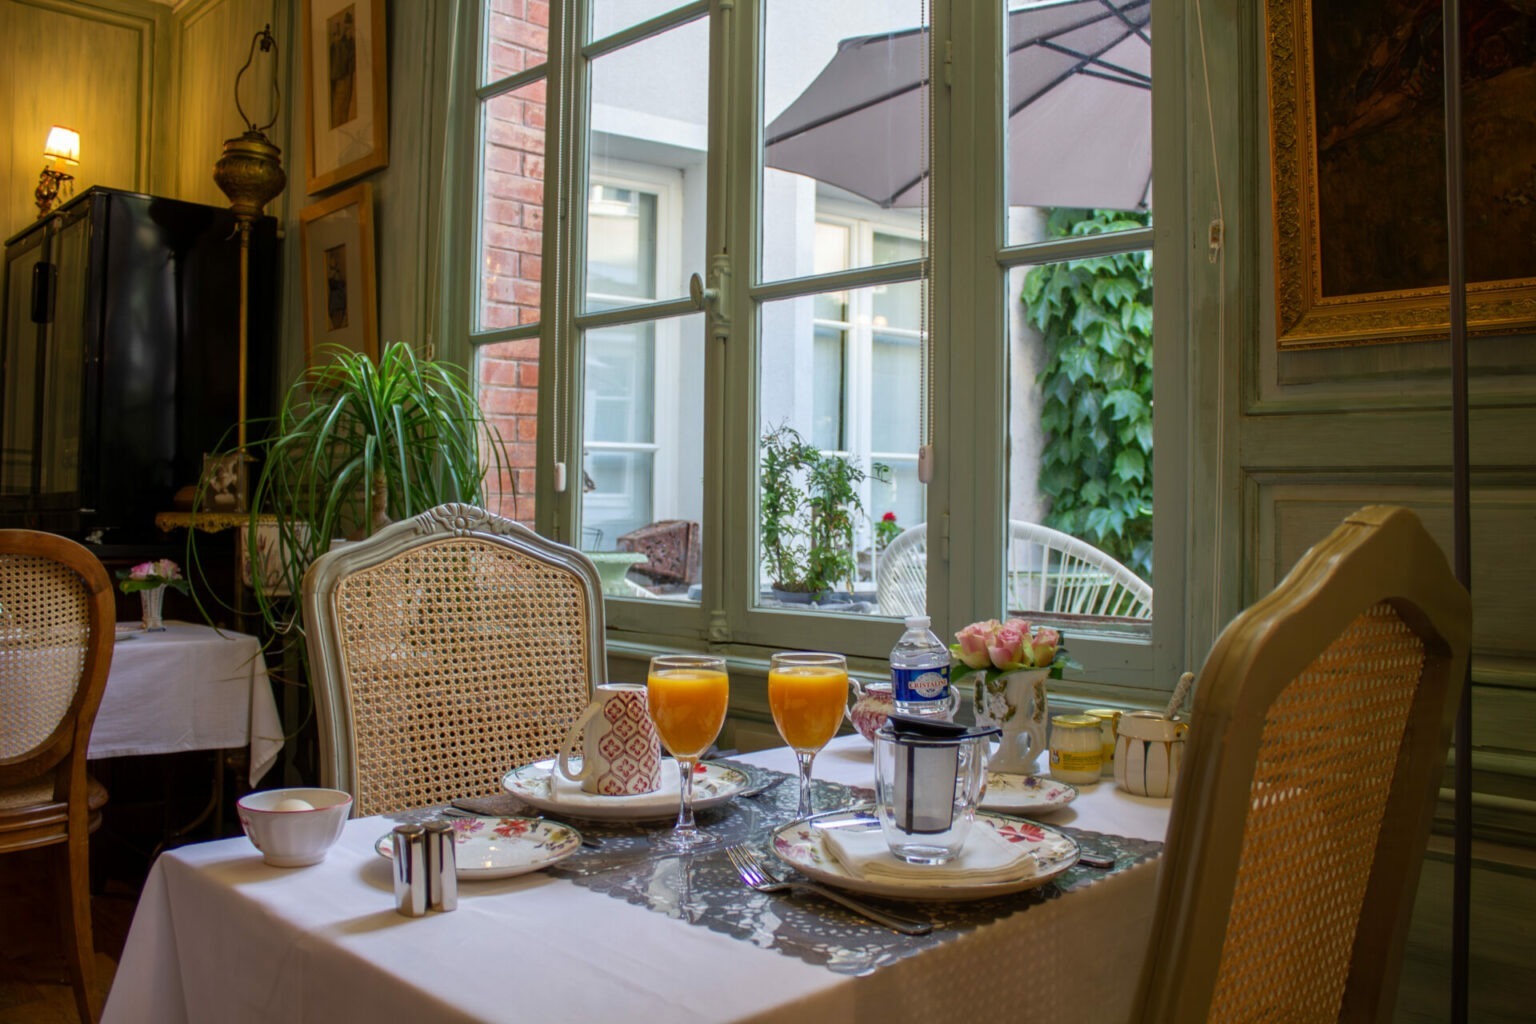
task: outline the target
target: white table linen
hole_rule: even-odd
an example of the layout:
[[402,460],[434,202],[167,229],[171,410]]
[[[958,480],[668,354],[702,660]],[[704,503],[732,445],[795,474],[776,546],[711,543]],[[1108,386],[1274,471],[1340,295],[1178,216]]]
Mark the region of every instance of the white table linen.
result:
[[249,746],[249,782],[254,787],[275,762],[283,746],[283,733],[259,641],[255,637],[199,624],[171,621],[163,632],[135,632],[117,640],[105,692],[93,728],[88,755],[91,759]]
[[[541,873],[461,886],[458,911],[410,920],[394,912],[389,869],[372,847],[391,823],[371,817],[351,821],[323,864],[301,869],[268,868],[244,837],[180,848],[159,857],[146,884],[105,1011],[105,1022],[254,1021],[703,1021],[975,1022],[1001,1015],[1020,1021],[1120,1021],[1127,1018],[1149,938],[1157,865],[1151,861],[941,943],[866,976],[850,977]],[[1051,822],[1157,840],[1166,828],[1168,802],[1129,797],[1107,782],[1091,788]],[[839,739],[816,759],[816,777],[864,786],[873,782],[869,748],[858,736]],[[769,768],[792,770],[793,754],[782,748],[744,758]],[[659,865],[656,885],[666,885],[682,863],[674,858]]]

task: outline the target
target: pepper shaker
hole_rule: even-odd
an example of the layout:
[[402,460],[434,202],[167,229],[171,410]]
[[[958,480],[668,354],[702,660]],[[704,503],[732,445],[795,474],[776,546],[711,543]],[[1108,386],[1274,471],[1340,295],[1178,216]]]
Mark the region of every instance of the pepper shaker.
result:
[[432,910],[451,911],[457,907],[456,840],[452,826],[448,821],[437,820],[428,823],[425,827],[426,832],[428,903]]
[[394,828],[392,835],[395,904],[397,912],[408,917],[421,917],[427,912],[429,899],[427,846],[425,829],[419,825],[401,825]]

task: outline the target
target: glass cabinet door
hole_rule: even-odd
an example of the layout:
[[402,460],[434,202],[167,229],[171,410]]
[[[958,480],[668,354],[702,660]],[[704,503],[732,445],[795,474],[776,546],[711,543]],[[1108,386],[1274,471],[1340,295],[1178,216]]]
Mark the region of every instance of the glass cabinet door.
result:
[[40,456],[41,492],[46,495],[77,495],[80,490],[83,397],[86,351],[85,326],[90,218],[81,215],[64,225],[52,241],[51,259],[57,269],[55,315],[47,331],[42,386],[44,409]]
[[3,422],[0,426],[0,496],[26,496],[33,492],[38,413],[37,391],[38,349],[42,328],[33,321],[33,270],[42,263],[44,251],[43,239],[40,233],[35,239],[11,247],[7,254],[3,380]]

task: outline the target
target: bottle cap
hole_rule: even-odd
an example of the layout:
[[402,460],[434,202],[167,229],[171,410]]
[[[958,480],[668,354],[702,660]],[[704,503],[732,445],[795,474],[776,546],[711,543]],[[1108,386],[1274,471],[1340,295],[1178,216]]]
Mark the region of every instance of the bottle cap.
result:
[[930,627],[931,623],[930,617],[925,615],[915,615],[905,617],[905,624],[908,629],[926,629]]

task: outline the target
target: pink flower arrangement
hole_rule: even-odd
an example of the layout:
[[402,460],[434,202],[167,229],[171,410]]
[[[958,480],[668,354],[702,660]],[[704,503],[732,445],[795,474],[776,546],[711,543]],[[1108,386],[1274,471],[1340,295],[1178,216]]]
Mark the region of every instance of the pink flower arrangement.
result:
[[1047,626],[1032,626],[1028,620],[1011,619],[1006,622],[989,620],[968,625],[956,634],[956,642],[949,646],[959,669],[951,677],[957,679],[978,671],[989,678],[1003,673],[1032,668],[1050,668],[1056,674],[1070,663],[1059,632]]
[[141,563],[128,570],[119,570],[116,575],[120,581],[119,587],[125,593],[149,590],[161,586],[168,586],[184,594],[189,592],[189,586],[178,565],[170,559],[161,559],[153,561]]

